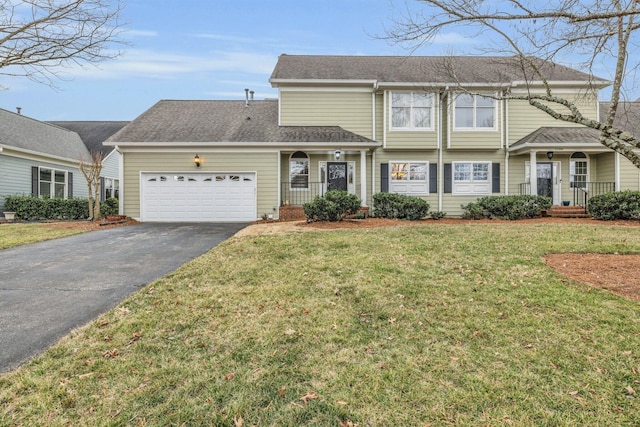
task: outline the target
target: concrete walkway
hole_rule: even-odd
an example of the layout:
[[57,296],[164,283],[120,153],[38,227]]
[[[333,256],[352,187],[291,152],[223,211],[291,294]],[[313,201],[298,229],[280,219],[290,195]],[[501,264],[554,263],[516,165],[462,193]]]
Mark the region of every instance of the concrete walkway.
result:
[[203,254],[247,225],[243,223],[204,223],[186,224],[143,223],[136,225],[107,229],[59,239],[0,250],[0,374],[14,368],[40,353],[75,328],[83,325],[115,306],[129,294],[176,269],[183,264]]

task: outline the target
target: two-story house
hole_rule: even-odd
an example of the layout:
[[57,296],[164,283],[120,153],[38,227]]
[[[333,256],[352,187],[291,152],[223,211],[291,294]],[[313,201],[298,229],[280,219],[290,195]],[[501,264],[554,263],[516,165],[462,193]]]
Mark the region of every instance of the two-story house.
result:
[[[592,194],[617,189],[638,189],[638,171],[630,162],[601,145],[596,131],[554,119],[518,96],[545,89],[539,81],[527,80],[512,57],[410,57],[281,55],[269,81],[280,93],[276,100],[255,101],[248,96],[244,101],[161,101],[106,141],[122,152],[122,212],[143,221],[246,221],[269,215],[278,218],[281,207],[298,206],[329,189],[344,189],[361,197],[364,206],[371,206],[373,193],[387,191],[423,197],[436,209],[454,217],[463,213],[460,206],[490,194],[539,194],[551,196],[555,205],[569,199],[571,204],[583,205]],[[540,61],[540,67],[555,95],[576,101],[585,117],[599,117],[597,91],[610,83],[573,69]]]

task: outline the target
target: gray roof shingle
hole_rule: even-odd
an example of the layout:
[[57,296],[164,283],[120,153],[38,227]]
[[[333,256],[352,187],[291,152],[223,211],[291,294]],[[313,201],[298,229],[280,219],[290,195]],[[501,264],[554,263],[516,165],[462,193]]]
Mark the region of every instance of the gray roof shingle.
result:
[[275,100],[251,101],[247,107],[244,101],[214,101],[210,100],[196,101],[163,100],[157,103],[107,140],[113,144],[128,142],[150,143],[161,142],[187,143],[192,142],[281,142],[287,143],[314,142],[375,142],[369,139],[335,126],[278,126],[278,102]]
[[89,158],[89,153],[78,134],[69,130],[65,129],[2,109],[0,109],[0,145],[26,150],[69,160],[78,161],[83,158]]
[[[616,116],[614,120],[614,127],[630,133],[640,138],[640,102],[621,102],[618,106]],[[605,120],[610,104],[609,102],[601,102],[599,106],[600,111],[599,111],[601,120]]]
[[48,123],[70,130],[78,134],[90,152],[102,152],[105,156],[113,150],[113,147],[105,147],[102,143],[130,122],[127,121],[52,121]]
[[[503,84],[525,79],[516,57],[496,56],[323,56],[290,55],[283,54],[279,58],[270,80],[274,86],[280,81],[293,80],[372,80],[389,83],[427,83],[444,84],[457,82],[468,83]],[[568,67],[534,58],[548,80],[585,82],[594,79],[588,74]],[[455,70],[457,79],[452,79],[450,70]],[[530,73],[529,80],[539,80],[534,74]]]

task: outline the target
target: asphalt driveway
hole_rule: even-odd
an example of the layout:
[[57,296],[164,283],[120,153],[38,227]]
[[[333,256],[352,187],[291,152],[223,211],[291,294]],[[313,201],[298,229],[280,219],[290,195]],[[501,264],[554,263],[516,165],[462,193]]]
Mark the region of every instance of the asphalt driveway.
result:
[[176,269],[183,264],[203,254],[247,225],[243,223],[183,223],[179,224],[144,223],[136,225],[107,229],[59,239],[0,250],[0,373],[8,371],[40,353],[75,328],[85,324],[115,306],[129,294]]

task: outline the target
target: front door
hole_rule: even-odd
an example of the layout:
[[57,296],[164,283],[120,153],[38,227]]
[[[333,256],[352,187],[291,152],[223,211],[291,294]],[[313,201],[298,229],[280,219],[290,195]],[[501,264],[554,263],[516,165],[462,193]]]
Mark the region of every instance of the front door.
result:
[[537,167],[537,194],[540,196],[544,196],[548,197],[553,198],[553,166],[551,162],[539,162],[541,163],[536,163]]
[[327,165],[328,172],[327,175],[327,182],[328,190],[332,190],[347,191],[347,162],[328,162]]

